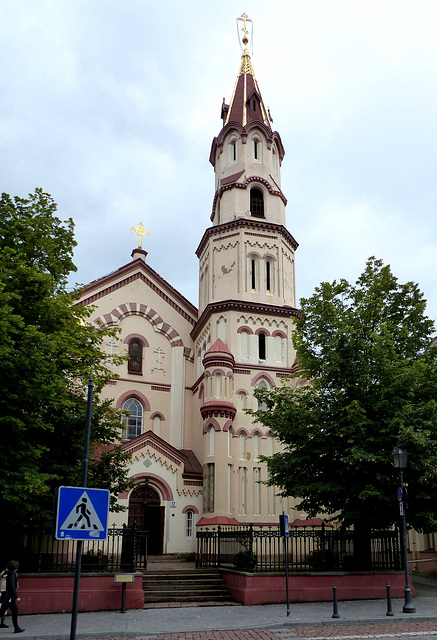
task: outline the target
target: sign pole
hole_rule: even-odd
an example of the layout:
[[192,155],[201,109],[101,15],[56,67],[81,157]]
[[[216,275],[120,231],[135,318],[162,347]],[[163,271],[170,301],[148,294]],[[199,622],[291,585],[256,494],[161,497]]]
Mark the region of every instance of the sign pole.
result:
[[289,526],[288,515],[283,511],[282,515],[279,516],[279,524],[280,534],[283,538],[284,560],[285,569],[286,589],[287,613],[287,618],[290,614],[290,602],[289,598],[288,569],[289,568],[288,561],[288,548],[289,530]]
[[[86,416],[84,446],[81,483],[82,488],[87,486],[87,479],[89,452],[91,423],[92,401],[94,383],[89,378],[88,387]],[[78,611],[79,587],[80,581],[82,557],[83,541],[77,540],[75,575],[73,595],[72,612],[70,634],[70,640],[76,640],[77,617]]]

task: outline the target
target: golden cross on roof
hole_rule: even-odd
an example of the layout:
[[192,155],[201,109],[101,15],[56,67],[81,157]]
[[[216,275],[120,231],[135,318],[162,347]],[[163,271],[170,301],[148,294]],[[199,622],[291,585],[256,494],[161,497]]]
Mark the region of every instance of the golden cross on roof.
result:
[[249,33],[247,27],[247,22],[252,22],[252,21],[245,12],[239,18],[237,18],[237,21],[243,21],[243,27],[241,30],[243,33],[243,37],[242,41],[245,46],[245,52],[247,52],[247,45],[249,41]]
[[131,226],[130,231],[135,233],[138,235],[139,239],[138,244],[138,248],[142,248],[142,237],[145,235],[150,235],[150,231],[146,231],[144,227],[142,222],[140,222],[137,228],[132,227]]

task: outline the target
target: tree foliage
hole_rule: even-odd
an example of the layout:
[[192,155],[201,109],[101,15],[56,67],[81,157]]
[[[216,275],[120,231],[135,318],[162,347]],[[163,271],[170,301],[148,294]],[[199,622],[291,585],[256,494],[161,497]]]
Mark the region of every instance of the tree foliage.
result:
[[257,390],[255,394],[266,409],[252,412],[256,420],[271,428],[284,446],[282,452],[265,458],[269,471],[269,484],[278,486],[283,494],[300,499],[299,508],[311,515],[324,514],[347,525],[389,526],[400,516],[396,493],[398,478],[392,463],[392,450],[398,445],[408,450],[411,459],[405,476],[409,486],[409,523],[419,530],[437,530],[437,367],[436,351],[431,345],[433,322],[425,316],[425,300],[417,285],[411,282],[400,284],[389,268],[376,258],[370,258],[355,285],[343,280],[320,284],[310,298],[301,300],[301,313],[292,336],[300,368],[292,385],[286,382],[271,391]]
[[[72,258],[75,245],[73,220],[62,222],[56,215],[56,205],[50,196],[38,189],[26,199],[2,194],[0,201],[0,376],[2,392],[0,396],[0,511],[5,521],[20,523],[44,519],[52,513],[54,487],[62,484],[77,485],[80,479],[86,408],[86,382],[93,377],[97,393],[112,375],[106,364],[106,355],[102,349],[103,340],[115,334],[114,330],[97,330],[88,321],[91,310],[77,303],[77,296],[67,290],[67,276],[76,269]],[[117,491],[126,485],[126,456],[116,448],[103,459],[92,463],[94,478],[104,487]],[[92,449],[100,444],[114,442],[121,419],[110,407],[108,402],[102,402],[95,396],[92,423]],[[111,478],[107,476],[108,456],[113,459]]]

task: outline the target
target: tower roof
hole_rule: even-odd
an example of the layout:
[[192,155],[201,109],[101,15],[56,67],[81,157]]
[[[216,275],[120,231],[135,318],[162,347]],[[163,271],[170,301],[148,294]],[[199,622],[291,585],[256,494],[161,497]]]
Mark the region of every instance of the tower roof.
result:
[[271,130],[270,116],[264,104],[255,74],[253,68],[251,59],[246,45],[242,55],[240,67],[231,101],[229,105],[223,104],[222,114],[224,126],[230,123],[237,123],[243,126],[256,121],[261,122]]

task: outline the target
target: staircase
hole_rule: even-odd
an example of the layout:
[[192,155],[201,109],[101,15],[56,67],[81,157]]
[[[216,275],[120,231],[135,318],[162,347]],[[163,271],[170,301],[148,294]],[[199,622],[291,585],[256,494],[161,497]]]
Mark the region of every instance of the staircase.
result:
[[147,569],[143,575],[143,586],[145,606],[157,603],[203,603],[214,604],[231,602],[231,597],[218,569],[196,569],[193,562],[185,562],[177,556],[169,555],[163,556],[149,556]]

